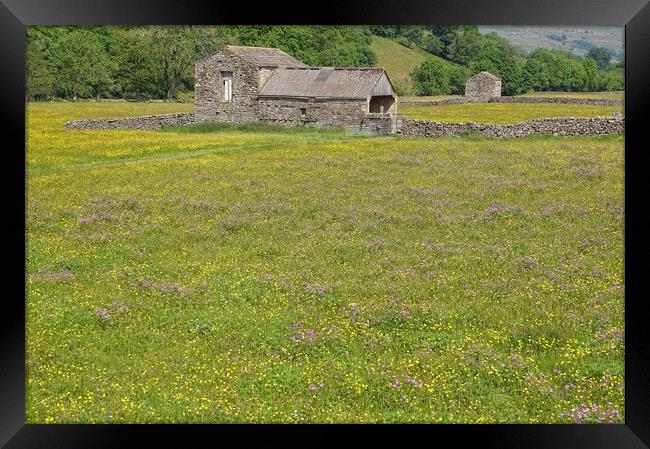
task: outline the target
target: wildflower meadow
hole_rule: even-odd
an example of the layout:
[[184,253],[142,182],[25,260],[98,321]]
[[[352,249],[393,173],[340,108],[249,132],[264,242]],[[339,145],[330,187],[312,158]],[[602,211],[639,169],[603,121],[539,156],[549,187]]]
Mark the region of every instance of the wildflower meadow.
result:
[[224,125],[153,131],[65,131],[63,122],[77,118],[133,116],[192,110],[191,103],[54,102],[27,104],[26,203],[27,286],[26,421],[30,423],[424,422],[429,423],[624,423],[624,204],[623,137],[532,137],[504,140],[475,137],[432,139],[346,136],[343,131]]

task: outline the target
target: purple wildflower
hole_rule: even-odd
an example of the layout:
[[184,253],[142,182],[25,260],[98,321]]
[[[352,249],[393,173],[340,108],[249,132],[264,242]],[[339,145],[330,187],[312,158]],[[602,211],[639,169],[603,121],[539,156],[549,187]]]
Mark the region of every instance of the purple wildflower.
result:
[[529,257],[526,257],[522,258],[516,259],[516,261],[523,264],[528,266],[532,266],[537,265],[537,261],[535,258]]
[[315,391],[319,389],[324,387],[325,384],[322,382],[317,383],[319,384],[309,384],[308,389],[311,391]]
[[110,320],[111,316],[109,310],[104,308],[100,308],[96,309],[95,314],[99,320],[100,319],[102,321],[106,321]]
[[300,335],[295,335],[291,337],[291,341],[293,341],[295,343],[301,343],[302,341],[302,336]]
[[322,284],[317,284],[313,283],[315,284],[306,284],[305,289],[305,291],[312,294],[316,294],[322,296],[329,290],[329,286]]
[[404,381],[413,385],[419,388],[423,385],[422,381],[415,379],[408,375],[405,375],[404,377]]

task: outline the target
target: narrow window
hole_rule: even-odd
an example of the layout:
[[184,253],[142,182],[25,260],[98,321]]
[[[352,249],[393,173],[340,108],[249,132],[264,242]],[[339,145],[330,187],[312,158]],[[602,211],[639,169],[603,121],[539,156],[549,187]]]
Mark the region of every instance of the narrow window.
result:
[[300,110],[300,114],[301,118],[305,118],[306,117],[307,109],[305,108],[301,108]]
[[232,95],[233,97],[232,88],[233,84],[232,77],[232,72],[221,72],[223,87],[223,101],[230,102],[232,101]]

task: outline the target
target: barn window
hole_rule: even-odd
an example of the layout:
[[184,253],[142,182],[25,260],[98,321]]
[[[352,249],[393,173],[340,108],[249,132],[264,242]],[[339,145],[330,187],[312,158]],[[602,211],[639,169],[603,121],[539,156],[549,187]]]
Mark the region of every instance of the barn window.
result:
[[300,110],[300,114],[301,118],[305,118],[306,117],[307,109],[305,108],[301,108]]
[[223,87],[223,101],[230,102],[232,101],[233,94],[232,89],[233,85],[232,76],[232,72],[221,72]]

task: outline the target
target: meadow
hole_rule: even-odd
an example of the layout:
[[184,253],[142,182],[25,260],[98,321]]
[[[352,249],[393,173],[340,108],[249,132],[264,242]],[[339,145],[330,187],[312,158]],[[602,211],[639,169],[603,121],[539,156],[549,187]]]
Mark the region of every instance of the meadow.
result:
[[347,137],[340,131],[213,126],[157,131],[64,131],[63,122],[76,118],[125,116],[191,110],[191,104],[69,103],[28,103],[26,171],[27,316],[26,321],[26,423],[328,422],[553,423],[624,422],[623,137],[532,137],[514,140],[478,138],[410,139],[395,137]]
[[584,117],[609,116],[614,112],[623,113],[623,106],[588,105],[582,104],[524,103],[470,103],[462,104],[435,106],[430,105],[414,106],[410,105],[398,106],[397,110],[398,114],[413,119],[444,122],[472,122],[483,123],[506,124],[547,117]]

